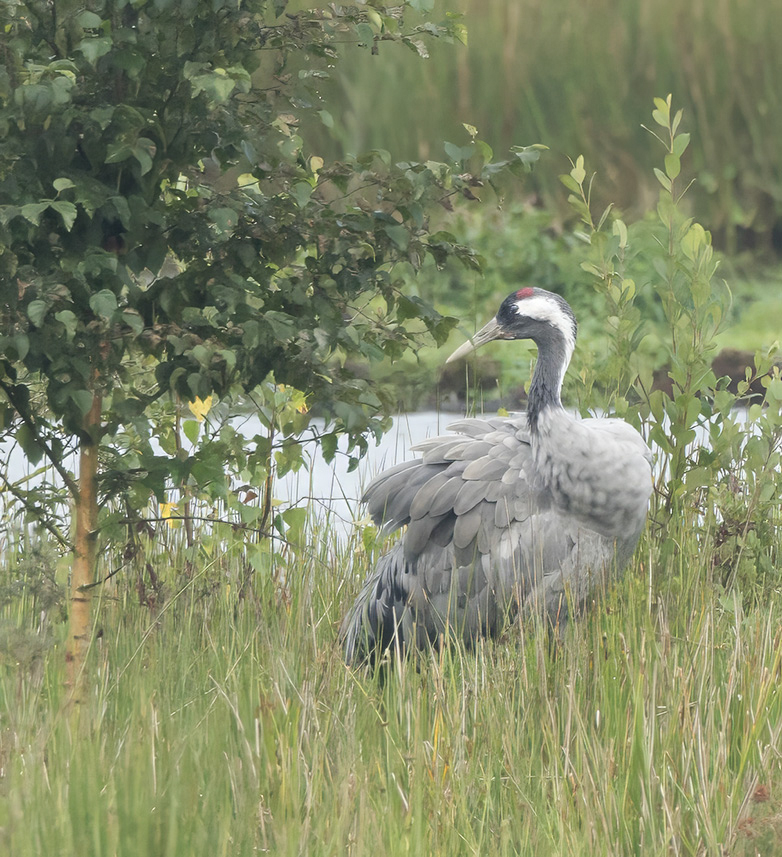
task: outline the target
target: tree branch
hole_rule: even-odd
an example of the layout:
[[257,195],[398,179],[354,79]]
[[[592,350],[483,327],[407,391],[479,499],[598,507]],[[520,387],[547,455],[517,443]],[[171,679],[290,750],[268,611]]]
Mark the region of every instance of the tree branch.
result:
[[5,394],[9,402],[32,433],[35,443],[44,453],[54,468],[63,480],[66,487],[74,498],[78,493],[78,486],[76,482],[64,467],[50,446],[41,435],[37,425],[31,414],[21,407],[16,398],[12,387],[0,378],[0,388]]
[[27,499],[24,494],[13,484],[8,481],[7,477],[4,472],[0,477],[4,486],[2,490],[11,494],[24,508],[29,513],[47,530],[52,534],[62,547],[68,549],[72,549],[72,544],[63,536],[58,527],[46,518],[42,510],[38,508]]

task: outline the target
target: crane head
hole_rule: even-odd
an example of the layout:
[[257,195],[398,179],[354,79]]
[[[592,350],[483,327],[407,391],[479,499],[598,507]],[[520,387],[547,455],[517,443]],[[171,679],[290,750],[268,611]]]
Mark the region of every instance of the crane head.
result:
[[531,339],[539,345],[543,339],[554,337],[560,338],[568,360],[575,344],[577,329],[576,319],[569,305],[561,296],[540,288],[525,287],[511,293],[503,302],[495,317],[449,356],[446,363],[460,359],[488,342],[500,339]]

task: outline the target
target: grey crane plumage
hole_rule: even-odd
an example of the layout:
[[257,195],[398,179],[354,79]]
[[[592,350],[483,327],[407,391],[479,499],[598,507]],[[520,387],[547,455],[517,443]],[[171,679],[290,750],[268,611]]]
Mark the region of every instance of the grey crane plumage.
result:
[[566,617],[567,592],[576,604],[583,603],[594,587],[622,569],[630,559],[644,525],[651,488],[651,453],[639,433],[621,419],[575,419],[561,406],[560,390],[575,344],[577,324],[569,305],[560,296],[538,288],[523,288],[508,295],[493,320],[450,356],[449,363],[494,339],[530,339],[538,346],[538,358],[529,391],[527,413],[506,418],[464,419],[449,426],[452,435],[430,439],[413,447],[421,456],[380,473],[369,485],[363,498],[373,519],[387,533],[406,526],[403,536],[378,562],[344,621],[342,631],[347,663],[359,663],[392,646],[402,648],[424,646],[446,632],[472,642],[478,636],[495,635],[518,609],[543,611],[556,624]]

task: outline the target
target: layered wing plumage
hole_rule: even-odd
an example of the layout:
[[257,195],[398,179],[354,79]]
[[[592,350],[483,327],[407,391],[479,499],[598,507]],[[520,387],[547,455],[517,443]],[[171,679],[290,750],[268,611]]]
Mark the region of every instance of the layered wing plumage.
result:
[[537,478],[526,420],[522,418],[466,419],[449,426],[454,435],[428,439],[414,448],[421,456],[378,474],[363,496],[373,520],[387,532],[407,526],[403,537],[379,562],[342,625],[347,657],[351,664],[396,641],[402,646],[434,640],[447,629],[467,640],[496,633],[520,604],[534,601],[551,615],[562,609],[566,582],[573,587],[577,597],[580,587],[574,576],[585,567],[605,567],[612,557],[612,545],[596,533],[589,532],[558,508],[548,488]]

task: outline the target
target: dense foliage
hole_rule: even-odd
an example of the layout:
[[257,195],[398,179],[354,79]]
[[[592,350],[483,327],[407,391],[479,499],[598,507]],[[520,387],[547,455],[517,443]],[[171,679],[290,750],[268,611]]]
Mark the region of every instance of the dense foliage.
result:
[[[480,140],[456,151],[458,170],[440,162],[394,164],[386,151],[331,164],[307,147],[299,131],[301,114],[331,115],[319,108],[318,84],[337,60],[336,43],[352,41],[376,52],[382,41],[401,42],[424,54],[421,39],[460,36],[458,21],[407,27],[407,6],[336,7],[286,15],[286,0],[192,2],[107,0],[10,0],[0,12],[4,40],[0,60],[0,272],[3,296],[0,324],[0,426],[34,464],[44,458],[73,502],[73,537],[51,514],[57,508],[45,486],[2,475],[9,494],[27,518],[42,522],[63,546],[73,546],[67,680],[81,702],[98,537],[111,523],[127,525],[129,555],[140,516],[154,496],[165,519],[173,516],[167,489],[181,491],[189,543],[194,543],[190,497],[224,501],[237,525],[269,535],[273,465],[290,468],[302,463],[298,437],[319,413],[322,449],[333,458],[340,433],[361,449],[387,425],[380,397],[347,361],[398,357],[425,335],[441,341],[453,323],[400,293],[400,270],[418,268],[429,254],[439,263],[453,255],[474,266],[474,256],[447,233],[430,231],[427,216],[430,204],[452,207],[451,196],[476,198],[472,190],[503,170]],[[257,406],[261,429],[249,444],[230,427],[188,454],[182,435],[193,445],[215,396],[227,402],[245,395]],[[536,149],[518,151],[512,166],[520,170],[540,154]],[[78,480],[65,448],[69,442],[79,450]],[[174,432],[159,432],[171,405]],[[121,511],[106,503],[120,498]]]
[[[379,395],[355,365],[398,356],[427,336],[441,342],[454,323],[400,292],[401,273],[417,269],[428,255],[440,264],[451,255],[475,266],[472,252],[448,234],[428,229],[428,206],[474,195],[471,189],[497,174],[489,149],[474,139],[456,170],[442,162],[394,164],[383,150],[329,164],[308,148],[298,129],[302,115],[330,121],[317,90],[337,59],[336,44],[352,41],[375,52],[383,42],[398,42],[424,54],[422,39],[452,39],[462,33],[455,19],[410,28],[403,7],[343,7],[286,15],[286,2],[134,2],[106,0],[85,3],[16,1],[4,4],[0,23],[5,34],[0,69],[0,269],[3,297],[0,339],[3,426],[34,463],[45,455],[73,491],[77,488],[63,461],[68,437],[102,444],[102,496],[121,496],[132,509],[143,508],[151,494],[163,503],[167,486],[190,485],[209,496],[226,498],[231,460],[247,479],[265,481],[275,453],[283,468],[300,464],[300,448],[290,437],[308,428],[315,413],[327,421],[320,441],[331,456],[341,432],[360,448],[386,425]],[[256,437],[252,456],[227,428],[220,448],[207,444],[191,456],[181,455],[181,409],[178,404],[237,398],[252,392],[265,430]],[[42,513],[44,499],[16,485],[15,496],[29,516]],[[517,169],[538,154],[524,151],[513,157]],[[160,433],[164,454],[149,441]],[[169,417],[175,422],[176,437],[164,428]]]

